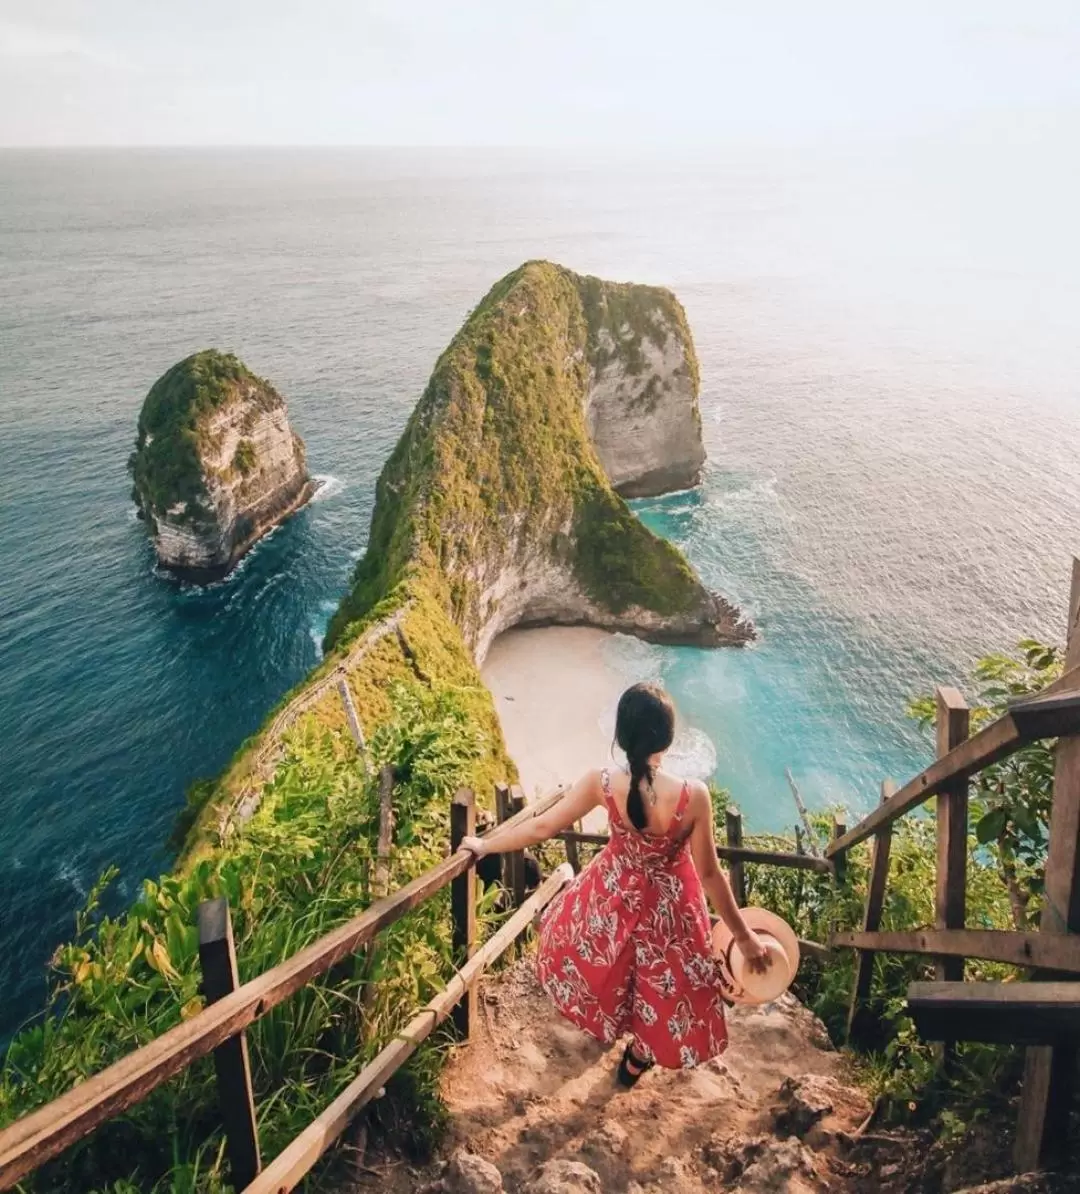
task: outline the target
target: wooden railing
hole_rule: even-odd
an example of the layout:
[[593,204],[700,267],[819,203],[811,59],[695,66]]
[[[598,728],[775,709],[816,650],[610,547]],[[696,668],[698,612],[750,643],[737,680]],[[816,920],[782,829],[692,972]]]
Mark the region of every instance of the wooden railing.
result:
[[[201,1057],[214,1053],[222,1115],[233,1182],[239,1191],[284,1191],[293,1188],[355,1114],[451,1011],[460,1033],[467,1037],[474,1022],[475,983],[481,972],[515,940],[572,874],[568,865],[557,869],[481,949],[476,947],[476,872],[471,855],[456,852],[462,838],[476,829],[474,793],[464,790],[453,799],[450,855],[439,864],[270,970],[238,987],[228,908],[222,900],[208,902],[199,908],[200,954],[208,1007],[0,1132],[0,1190],[4,1190],[132,1106]],[[418,1014],[311,1125],[266,1170],[261,1168],[244,1030],[296,992],[372,941],[376,935],[448,885],[451,889],[454,956],[459,969],[444,991]],[[558,792],[509,816],[514,824],[537,816],[561,798]],[[524,875],[523,861],[509,859]]]
[[[846,853],[856,844],[874,838],[862,931],[833,933],[830,945],[859,950],[848,1016],[849,1040],[858,1045],[864,1037],[875,953],[888,951],[934,957],[937,982],[913,984],[908,1004],[919,1031],[928,1039],[948,1042],[956,1040],[989,1040],[1034,1045],[1028,1050],[1014,1160],[1021,1173],[1062,1162],[1080,1042],[1080,987],[1042,979],[1080,977],[1080,617],[1080,561],[1074,560],[1063,676],[1035,697],[1014,703],[1006,714],[969,737],[968,708],[955,688],[937,690],[937,760],[897,791],[887,780],[878,807],[850,830],[836,836],[824,853],[839,868]],[[1032,742],[1057,738],[1043,913],[1039,932],[973,931],[965,924],[968,847],[968,791],[970,778]],[[880,925],[888,879],[892,825],[936,795],[937,858],[934,929],[906,932],[881,932]],[[962,982],[967,957],[1031,967],[1034,981],[1022,985]]]

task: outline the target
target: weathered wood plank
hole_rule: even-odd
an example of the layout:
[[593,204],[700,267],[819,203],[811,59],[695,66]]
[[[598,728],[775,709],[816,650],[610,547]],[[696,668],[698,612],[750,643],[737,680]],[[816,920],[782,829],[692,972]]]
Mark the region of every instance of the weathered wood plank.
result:
[[363,768],[366,772],[368,768],[366,746],[362,728],[349,686],[347,676],[343,675],[339,678],[337,685],[346,714],[346,719]]
[[[847,874],[847,861],[846,852],[838,852],[832,858],[834,869],[834,874],[837,884],[842,885],[846,882]],[[832,840],[836,841],[843,837],[846,832],[846,822],[841,814],[836,814],[834,818],[832,833]]]
[[[524,849],[513,853],[511,870],[512,894],[514,907],[521,907],[525,900],[526,876]],[[512,815],[518,815],[526,808],[527,802],[523,790],[517,785],[512,785],[510,793],[510,806]]]
[[1009,711],[1022,735],[1027,740],[1073,735],[1080,733],[1080,691],[1042,693],[1035,697],[1010,704]]
[[[495,784],[496,821],[500,825],[509,820],[512,815],[510,800],[510,787],[505,784]],[[512,892],[512,865],[510,855],[501,853],[499,857],[500,867],[500,882],[507,893]]]
[[[207,1054],[363,945],[462,873],[470,864],[469,856],[457,853],[327,935],[174,1028],[0,1132],[0,1191],[7,1188],[104,1122],[132,1106],[198,1058]],[[521,820],[538,815],[562,798],[558,791],[524,809]]]
[[947,930],[928,929],[909,931],[846,931],[830,934],[829,944],[835,948],[850,948],[867,951],[906,953],[919,955],[977,959],[1059,972],[1080,974],[1080,937],[1027,932],[987,930]]
[[[242,1031],[224,1042],[213,1051],[218,1097],[226,1141],[226,1149],[234,1186],[239,1189],[254,1179],[261,1169],[261,1163],[246,1033]],[[197,914],[203,991],[207,1004],[214,1004],[240,987],[229,905],[225,897],[200,903]]]
[[[729,851],[738,850],[742,844],[742,814],[734,805],[729,805],[725,811],[726,840]],[[729,854],[727,859],[730,863],[729,876],[733,895],[738,906],[745,906],[747,899],[745,873],[741,859],[733,858]]]
[[796,784],[790,768],[785,768],[785,774],[801,820],[806,832],[806,841],[809,852],[813,855],[819,857],[820,853],[816,841],[816,836],[810,822],[808,812]]
[[483,970],[502,954],[528,927],[534,917],[573,876],[568,864],[562,864],[496,934],[478,950],[442,993],[430,1002],[398,1035],[396,1039],[377,1055],[329,1106],[244,1190],[243,1194],[282,1194],[295,1188],[356,1115],[377,1093],[389,1078],[447,1016],[466,991],[472,989]]
[[[936,798],[937,846],[935,907],[935,927],[942,930],[963,929],[966,919],[966,889],[968,822],[968,780],[960,777],[944,785]],[[970,714],[966,701],[957,689],[941,686],[937,691],[936,743],[938,756],[944,758],[969,736]],[[959,981],[963,979],[964,962],[962,957],[946,955],[934,967],[938,981]]]
[[1080,985],[1068,982],[999,983],[929,982],[911,984],[908,993],[908,1008],[918,1031],[924,1039],[935,1041],[950,1040],[980,1041],[993,1043],[1080,1042]]
[[[1059,739],[1055,755],[1053,790],[1045,880],[1045,901],[1040,924],[1043,933],[1059,935],[1080,933],[1080,733]],[[1066,1159],[1069,1120],[1075,1093],[1078,1052],[1074,1043],[1064,1047],[1031,1049],[1027,1053],[1014,1159],[1017,1166],[1031,1169],[1057,1165]],[[1074,558],[1067,627],[1067,643],[1064,665],[1067,676],[1080,665],[1080,561]],[[1059,682],[1061,692],[1067,687]]]
[[[872,933],[879,929],[887,885],[893,826],[887,825],[875,835],[872,851],[866,901],[864,908],[863,933]],[[862,948],[857,958],[847,1021],[847,1035],[849,1043],[856,1044],[865,1036],[866,1025],[863,1013],[871,992],[874,966],[874,953],[872,949]],[[895,791],[893,780],[885,780],[881,787],[881,803],[887,801]]]
[[[476,903],[477,893],[477,879],[475,867],[471,866],[454,878],[451,884],[452,951],[455,967],[460,971],[475,951],[478,931]],[[475,835],[476,825],[475,795],[471,789],[462,789],[453,798],[451,809],[451,855],[457,851],[465,837]],[[462,1039],[469,1039],[473,1025],[477,1024],[478,994],[475,987],[470,987],[462,1001],[456,1004],[453,1013],[455,1028]]]
[[[732,847],[718,844],[716,848],[718,857],[728,862],[762,865],[774,865],[829,874],[833,873],[833,864],[827,860],[804,854],[758,850],[747,847]],[[609,834],[572,831],[566,831],[556,835],[560,841],[591,845],[606,845],[609,840]]]

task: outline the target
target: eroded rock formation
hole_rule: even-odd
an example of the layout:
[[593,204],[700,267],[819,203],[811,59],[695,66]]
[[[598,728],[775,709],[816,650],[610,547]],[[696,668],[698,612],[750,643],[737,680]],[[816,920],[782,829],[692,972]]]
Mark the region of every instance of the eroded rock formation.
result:
[[270,384],[250,372],[236,357],[208,349],[180,362],[163,375],[149,391],[140,415],[136,450],[130,461],[134,480],[133,495],[149,528],[160,564],[182,577],[203,583],[223,577],[255,542],[309,499],[315,488],[307,472],[303,441],[290,429],[284,400]]

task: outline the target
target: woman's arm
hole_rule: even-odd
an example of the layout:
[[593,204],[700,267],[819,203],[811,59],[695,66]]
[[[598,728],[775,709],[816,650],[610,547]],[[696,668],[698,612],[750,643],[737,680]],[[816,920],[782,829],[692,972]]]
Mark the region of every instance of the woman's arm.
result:
[[733,934],[741,952],[753,968],[768,966],[769,955],[756,936],[747,926],[737,905],[726,875],[720,866],[715,845],[712,802],[707,787],[698,780],[691,784],[691,808],[693,815],[693,828],[691,834],[691,849],[695,866],[707,895],[721,918]]
[[460,849],[468,850],[479,858],[492,853],[512,853],[547,840],[573,825],[602,801],[602,794],[599,771],[591,771],[579,779],[556,804],[542,814],[517,825],[499,827],[482,838],[469,836],[463,839]]

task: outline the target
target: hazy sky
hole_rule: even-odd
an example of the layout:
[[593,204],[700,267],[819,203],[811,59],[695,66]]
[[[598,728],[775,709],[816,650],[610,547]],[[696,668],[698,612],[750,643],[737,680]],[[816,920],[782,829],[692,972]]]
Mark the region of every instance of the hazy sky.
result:
[[857,134],[906,133],[967,120],[1031,122],[1080,110],[1080,0],[478,0],[0,0],[0,145],[244,144],[541,145],[608,143],[705,144],[733,141],[803,141]]

